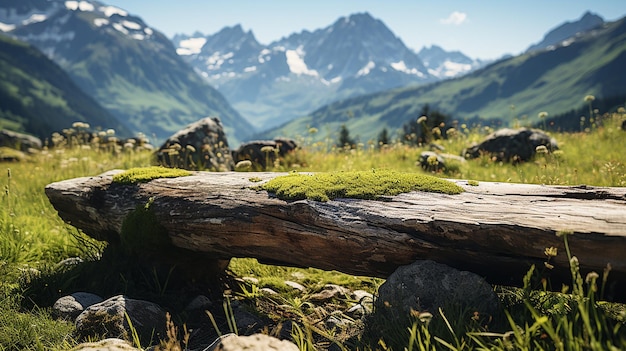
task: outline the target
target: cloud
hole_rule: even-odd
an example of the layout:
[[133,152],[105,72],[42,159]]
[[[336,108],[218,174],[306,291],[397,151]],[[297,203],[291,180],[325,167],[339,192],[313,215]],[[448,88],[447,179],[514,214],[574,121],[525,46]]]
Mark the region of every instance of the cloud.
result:
[[440,18],[440,23],[447,25],[460,25],[466,22],[467,20],[467,14],[462,12],[457,11],[453,11],[447,18],[441,19]]

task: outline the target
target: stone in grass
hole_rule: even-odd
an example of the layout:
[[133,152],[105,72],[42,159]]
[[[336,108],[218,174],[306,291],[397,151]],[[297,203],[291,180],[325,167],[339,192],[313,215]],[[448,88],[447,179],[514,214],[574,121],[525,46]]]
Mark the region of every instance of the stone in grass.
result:
[[103,301],[103,298],[95,294],[84,292],[76,292],[69,295],[59,298],[52,306],[53,315],[58,318],[69,320],[74,320],[88,307]]
[[154,303],[147,301],[132,299],[122,295],[118,295],[108,299],[100,303],[92,305],[83,311],[76,319],[76,333],[81,338],[86,338],[99,336],[128,339],[132,339],[132,331],[126,317],[127,316],[138,335],[142,343],[148,344],[152,340],[165,339],[166,321],[166,313],[161,307]]
[[139,351],[140,349],[134,347],[127,341],[121,339],[113,338],[110,338],[94,342],[83,343],[72,349],[72,351]]
[[269,350],[276,351],[299,351],[298,347],[292,342],[285,340],[281,340],[274,337],[262,334],[255,334],[248,336],[238,336],[234,334],[227,334],[217,339],[210,347],[205,350],[210,351],[239,351],[243,350],[260,351],[265,351]]
[[457,270],[448,266],[428,260],[421,260],[409,265],[399,267],[379,288],[379,296],[376,302],[377,310],[389,313],[393,316],[409,316],[411,311],[424,312],[430,312],[434,317],[439,315],[439,308],[445,309],[446,307],[456,309],[461,308],[469,313],[477,312],[481,316],[491,316],[498,315],[501,311],[501,306],[492,286],[479,276],[470,272]]

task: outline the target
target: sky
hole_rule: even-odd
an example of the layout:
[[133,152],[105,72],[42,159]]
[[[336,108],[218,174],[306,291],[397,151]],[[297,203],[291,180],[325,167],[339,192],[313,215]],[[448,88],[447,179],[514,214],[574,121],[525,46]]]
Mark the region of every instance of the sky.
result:
[[268,44],[291,34],[305,30],[311,31],[329,26],[338,19],[355,13],[368,12],[375,18],[382,20],[408,47],[418,51],[425,46],[437,45],[448,51],[458,50],[474,59],[495,59],[507,54],[515,55],[523,52],[532,44],[539,42],[548,31],[567,21],[577,21],[587,10],[599,15],[607,21],[618,20],[626,15],[626,0],[526,0],[522,1],[494,0],[311,0],[109,0],[100,0],[104,3],[116,6],[142,18],[148,25],[160,31],[170,38],[177,33],[190,34],[199,31],[206,35],[215,33],[227,26],[241,25],[245,31],[251,30],[260,44]]

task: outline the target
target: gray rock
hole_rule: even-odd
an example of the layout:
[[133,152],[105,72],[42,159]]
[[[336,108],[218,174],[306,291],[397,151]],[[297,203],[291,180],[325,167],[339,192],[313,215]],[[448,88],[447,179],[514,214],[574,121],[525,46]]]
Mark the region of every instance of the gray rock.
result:
[[481,156],[481,154],[487,154],[499,161],[514,162],[521,162],[530,160],[535,155],[537,147],[543,145],[550,152],[558,149],[558,145],[555,139],[552,138],[541,130],[525,128],[517,129],[511,129],[505,128],[490,134],[479,144],[468,148],[463,151],[464,158],[476,158]]
[[173,167],[196,170],[230,171],[234,169],[234,164],[225,133],[220,120],[216,117],[207,117],[189,125],[168,138],[161,146],[156,153],[159,164],[168,167]]
[[131,299],[123,295],[119,295],[108,299],[100,303],[92,305],[84,310],[76,319],[76,333],[82,338],[101,336],[128,339],[132,338],[132,332],[131,327],[128,322],[126,316],[130,319],[132,326],[137,332],[142,343],[148,344],[152,340],[165,339],[166,317],[165,311],[158,305],[147,301]]
[[450,154],[442,153],[438,153],[430,151],[425,151],[420,154],[418,162],[421,168],[429,172],[435,172],[449,168],[451,163],[454,162],[462,164],[467,161],[462,157]]
[[299,351],[298,347],[292,342],[285,340],[280,340],[274,337],[262,334],[255,334],[248,336],[238,336],[234,334],[229,334],[217,339],[217,341],[204,351],[239,351],[243,350],[256,351]]
[[302,292],[303,292],[305,291],[305,287],[302,285],[296,282],[290,281],[284,281],[285,284],[290,287],[294,289],[294,290],[298,290]]
[[[285,156],[297,149],[297,145],[295,141],[291,139],[282,138],[278,138],[274,140],[265,140],[253,141],[243,144],[237,149],[232,152],[235,163],[246,160],[252,161],[255,170],[264,170],[273,165],[277,158],[280,158]],[[264,146],[276,151],[265,151]]]
[[30,135],[7,130],[0,130],[0,147],[7,147],[15,149],[24,152],[31,153],[35,150],[40,150],[42,147],[42,141],[38,138],[34,136]]
[[185,307],[185,311],[189,312],[193,311],[202,310],[209,310],[212,305],[213,304],[211,300],[207,297],[203,295],[198,295]]
[[72,351],[139,351],[140,349],[134,347],[128,342],[124,340],[115,338],[110,338],[95,342],[82,343],[72,349]]
[[320,292],[311,295],[309,298],[314,301],[323,301],[330,300],[336,298],[345,298],[351,296],[352,294],[350,290],[344,287],[338,285],[332,284],[326,284]]
[[412,310],[420,312],[428,311],[434,315],[438,315],[438,308],[457,308],[464,308],[480,314],[493,316],[500,312],[500,304],[492,286],[479,276],[470,272],[457,270],[448,266],[428,260],[424,260],[408,265],[399,267],[379,288],[379,296],[376,301],[377,311],[381,310],[396,316],[408,316]]
[[53,315],[58,318],[69,320],[74,320],[87,308],[92,305],[102,302],[103,298],[97,295],[85,292],[78,292],[59,298],[52,306]]

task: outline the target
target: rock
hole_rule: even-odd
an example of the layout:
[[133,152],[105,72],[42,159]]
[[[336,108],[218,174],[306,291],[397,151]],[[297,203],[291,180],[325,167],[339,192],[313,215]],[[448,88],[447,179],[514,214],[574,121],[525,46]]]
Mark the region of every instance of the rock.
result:
[[238,301],[232,301],[231,306],[233,315],[233,319],[235,322],[239,334],[249,334],[261,331],[265,326],[269,324],[269,321],[262,319],[255,314],[251,313],[246,306],[242,304]]
[[165,339],[166,315],[165,311],[159,306],[151,302],[140,300],[131,299],[123,295],[119,295],[108,299],[100,303],[92,305],[83,311],[76,319],[76,332],[79,337],[84,338],[97,336],[112,337],[120,337],[124,339],[130,339],[132,335],[131,327],[128,322],[126,316],[130,319],[132,326],[138,334],[142,344],[147,344],[151,341]]
[[140,349],[134,347],[128,342],[124,340],[115,338],[109,338],[100,341],[94,342],[83,343],[79,345],[72,349],[72,351],[135,351],[139,351]]
[[234,164],[224,130],[220,120],[216,117],[207,117],[189,125],[171,136],[165,141],[156,153],[159,164],[168,167],[173,167],[196,170],[229,171],[234,169]]
[[205,350],[208,351],[240,351],[244,350],[255,351],[299,351],[298,347],[292,342],[285,340],[280,340],[274,337],[262,334],[256,334],[248,336],[238,336],[234,334],[229,334],[223,336],[216,340],[217,341]]
[[326,319],[324,323],[326,327],[327,328],[332,330],[333,329],[343,329],[348,327],[353,324],[354,324],[354,321],[348,318],[343,317],[340,315],[331,315]]
[[530,160],[535,154],[538,146],[545,146],[549,152],[559,149],[556,141],[541,130],[525,128],[517,129],[511,129],[505,128],[490,134],[480,143],[464,150],[462,155],[466,158],[475,158],[480,157],[483,152],[489,154],[498,161],[515,162],[521,162]]
[[196,311],[199,310],[203,310],[201,311],[207,310],[211,308],[213,304],[211,300],[207,297],[203,295],[198,295],[185,307],[185,311],[188,312]]
[[455,162],[460,163],[464,163],[467,161],[462,157],[450,154],[442,153],[438,153],[431,151],[425,151],[420,154],[418,162],[421,168],[429,172],[436,172],[450,167],[451,163]]
[[399,267],[379,288],[379,296],[376,302],[378,309],[396,316],[408,316],[412,310],[420,312],[428,311],[434,315],[438,315],[438,309],[443,308],[445,314],[445,308],[462,308],[470,310],[470,313],[477,312],[481,315],[494,316],[500,312],[500,304],[492,286],[479,276],[470,272],[457,270],[445,265],[428,260],[421,260],[409,265]]
[[626,120],[624,120],[621,125],[621,129],[624,131],[626,131]]
[[0,130],[0,147],[7,147],[15,149],[24,152],[31,153],[35,150],[40,150],[42,147],[42,141],[38,138],[34,136],[30,135],[7,130]]
[[235,163],[246,160],[253,162],[253,168],[257,170],[263,170],[273,166],[277,158],[284,157],[298,148],[295,141],[291,139],[278,138],[274,140],[267,140],[253,141],[243,144],[236,150],[232,152]]
[[348,297],[352,295],[349,289],[338,285],[332,284],[326,284],[320,292],[311,295],[309,298],[314,301],[323,301],[330,300],[336,298],[344,298]]
[[286,285],[296,290],[303,292],[305,291],[305,287],[302,285],[296,282],[290,281],[284,281],[285,285]]
[[97,295],[85,292],[78,292],[59,298],[52,306],[53,315],[58,318],[70,320],[74,320],[88,307],[103,301],[103,298]]

